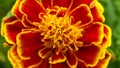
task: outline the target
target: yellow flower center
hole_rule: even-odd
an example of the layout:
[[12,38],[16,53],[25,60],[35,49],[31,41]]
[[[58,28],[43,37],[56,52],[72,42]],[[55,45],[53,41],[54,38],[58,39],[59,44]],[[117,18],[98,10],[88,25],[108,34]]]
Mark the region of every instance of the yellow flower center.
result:
[[82,42],[76,40],[81,37],[82,37],[81,31],[82,33],[83,29],[76,26],[77,25],[72,25],[71,22],[71,17],[66,15],[65,14],[64,10],[65,11],[68,9],[61,7],[62,8],[58,7],[56,8],[58,9],[47,9],[47,14],[44,15],[40,14],[41,17],[42,15],[41,19],[42,17],[42,22],[40,23],[39,28],[41,31],[42,32],[41,35],[45,37],[42,39],[42,42],[44,42],[44,45],[48,47],[53,47],[53,49],[56,48],[63,49],[64,47],[68,47],[68,48],[73,50],[73,48],[76,50],[78,50],[78,47],[82,46]]

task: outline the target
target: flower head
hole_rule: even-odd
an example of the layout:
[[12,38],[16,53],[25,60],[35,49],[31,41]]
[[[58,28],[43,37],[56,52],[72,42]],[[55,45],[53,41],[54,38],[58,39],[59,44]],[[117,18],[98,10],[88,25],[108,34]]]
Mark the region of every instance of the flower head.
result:
[[106,48],[110,46],[111,42],[111,31],[109,27],[103,23],[105,19],[103,15],[104,10],[101,4],[96,0],[16,0],[16,2],[12,9],[13,16],[9,17],[4,17],[3,20],[2,25],[2,29],[1,33],[4,38],[5,36],[6,42],[9,46],[10,44],[11,48],[8,52],[8,57],[14,68],[66,68],[106,68],[109,62],[111,56],[109,52],[108,52]]

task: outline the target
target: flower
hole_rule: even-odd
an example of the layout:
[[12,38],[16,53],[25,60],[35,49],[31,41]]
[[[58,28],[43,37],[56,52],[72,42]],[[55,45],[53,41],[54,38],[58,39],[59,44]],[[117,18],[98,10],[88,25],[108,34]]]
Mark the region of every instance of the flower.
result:
[[108,26],[103,23],[105,19],[103,15],[104,10],[101,4],[96,0],[16,0],[16,2],[12,9],[12,12],[13,16],[9,17],[4,17],[2,21],[2,25],[1,32],[2,36],[5,37],[7,45],[11,46],[10,50],[8,52],[8,58],[13,66],[15,68],[107,68],[107,66],[110,60],[111,56],[111,55],[107,50],[107,49],[111,44],[111,30]]

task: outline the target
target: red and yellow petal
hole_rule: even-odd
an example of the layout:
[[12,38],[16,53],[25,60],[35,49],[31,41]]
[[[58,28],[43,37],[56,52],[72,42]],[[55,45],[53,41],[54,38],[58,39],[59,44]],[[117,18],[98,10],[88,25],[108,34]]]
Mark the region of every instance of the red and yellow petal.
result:
[[[41,12],[45,12],[43,8],[39,2],[36,1],[38,0],[22,0],[21,5],[20,3],[20,8],[19,9],[22,14],[26,15],[28,20],[32,22],[41,22],[41,19],[39,17],[39,13]],[[34,6],[33,7],[33,5],[34,5]]]
[[107,68],[108,65],[111,58],[111,54],[108,52],[106,52],[104,59],[100,60],[95,67],[91,67],[94,68]]
[[32,68],[50,68],[50,64],[48,63],[49,61],[49,59],[43,59],[40,63],[34,66],[29,67]]
[[101,48],[100,47],[95,45],[91,45],[91,46],[84,47],[80,47],[78,51],[75,52],[76,56],[77,56],[78,60],[80,60],[84,61],[87,65],[88,66],[94,67],[98,62],[101,54]]
[[55,64],[65,62],[66,58],[64,54],[63,54],[61,51],[58,55],[53,49],[51,57],[49,59],[49,63],[51,64]]
[[12,46],[8,52],[8,58],[13,66],[14,67],[18,68],[18,64],[21,60],[18,56],[16,48],[18,47],[14,46],[16,45]]
[[76,68],[78,63],[74,53],[72,50],[68,50],[66,53],[67,60],[66,60],[68,65],[69,65],[70,68]]
[[74,24],[78,22],[80,22],[80,25],[78,26],[85,26],[91,23],[92,23],[93,19],[90,9],[86,4],[82,4],[78,6],[76,8],[70,12],[70,16],[72,16],[72,24]]
[[44,8],[48,9],[46,8],[51,8],[53,1],[54,0],[41,0],[41,2],[40,2],[44,7]]
[[16,38],[17,34],[21,32],[21,31],[24,27],[23,26],[19,20],[16,20],[16,21],[8,23],[7,22],[4,26],[4,34],[6,41],[10,44],[15,44],[16,42]]
[[73,0],[52,0],[53,2],[53,7],[56,6],[69,8],[72,4],[73,2]]
[[110,27],[109,27],[106,25],[104,25],[104,37],[102,42],[101,45],[103,48],[106,48],[111,46],[111,35],[112,37],[111,33],[112,35],[111,31]]
[[5,33],[4,32],[5,28],[4,30],[5,27],[5,24],[8,23],[10,23],[17,20],[18,19],[14,16],[10,17],[9,18],[5,17],[2,19],[1,30],[1,34],[3,37]]
[[50,68],[70,68],[66,62],[61,62],[63,63],[52,64],[51,63]]
[[43,48],[38,51],[38,55],[43,59],[44,59],[49,57],[51,52],[51,48],[43,47],[45,48]]
[[22,0],[16,0],[16,1],[12,9],[12,13],[19,19],[21,20],[23,15],[20,11],[19,8],[20,8],[20,4]]
[[73,0],[73,4],[71,8],[71,10],[82,4],[85,4],[89,6],[92,1],[95,1],[93,0]]
[[35,53],[30,56],[30,59],[23,60],[22,59],[20,63],[18,63],[19,68],[30,68],[31,66],[35,66],[40,63],[42,62],[42,58],[39,57],[38,53],[35,52]]
[[22,19],[22,23],[24,27],[29,28],[34,28],[36,27],[32,24],[34,23],[32,23],[28,20],[26,16],[23,16]]
[[96,0],[97,1],[93,1],[90,5],[90,7],[93,17],[93,21],[96,22],[104,22],[105,20],[104,16],[103,15],[104,10],[102,5]]
[[82,60],[78,60],[78,63],[77,68],[89,68],[87,64]]
[[92,24],[87,27],[89,28],[85,28],[83,32],[82,31],[83,36],[79,39],[77,40],[81,41],[86,45],[88,45],[92,43],[97,44],[101,44],[104,36],[104,27],[102,23],[97,22],[97,23]]
[[42,37],[43,36],[41,36],[39,31],[31,30],[27,30],[29,31],[24,31],[18,34],[17,37],[17,41],[16,45],[17,43],[17,48],[18,54],[21,58],[26,59],[27,59],[35,52],[39,51],[39,48],[40,50],[43,46],[43,43],[40,41]]

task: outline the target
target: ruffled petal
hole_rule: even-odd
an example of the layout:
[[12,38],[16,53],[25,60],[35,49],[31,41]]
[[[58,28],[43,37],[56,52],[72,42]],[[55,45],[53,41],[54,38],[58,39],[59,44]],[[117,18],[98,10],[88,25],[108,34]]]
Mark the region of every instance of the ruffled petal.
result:
[[56,6],[69,8],[73,1],[74,0],[52,0],[53,2],[53,7]]
[[69,65],[70,68],[76,68],[77,67],[77,63],[78,63],[74,54],[73,51],[69,50],[66,52],[67,61],[66,59],[68,65]]
[[40,63],[41,61],[42,63],[42,57],[41,59],[37,53],[36,51],[35,53],[30,56],[30,59],[25,60],[21,60],[21,62],[19,64],[18,62],[19,68],[30,68],[28,67],[34,66]]
[[96,66],[94,67],[91,68],[107,68],[108,65],[111,58],[111,54],[107,52],[104,58],[105,59],[100,60]]
[[41,2],[42,4],[45,8],[51,8],[52,2],[54,1],[50,0],[41,0],[40,4]]
[[18,54],[22,59],[26,59],[30,58],[31,55],[35,52],[36,52],[43,47],[43,43],[41,41],[42,36],[41,36],[39,31],[34,31],[36,30],[31,31],[33,30],[27,30],[29,31],[24,31],[18,34],[17,37],[17,48]]
[[79,39],[77,40],[81,41],[86,45],[88,45],[92,43],[97,44],[101,44],[104,36],[104,29],[103,24],[98,22],[99,23],[95,23],[90,25],[86,28],[84,30],[82,34],[84,35]]
[[43,59],[42,62],[41,62],[37,65],[30,68],[50,68],[50,64],[48,62],[50,61],[47,59]]
[[[20,3],[20,8],[19,8],[22,13],[27,16],[28,20],[32,22],[41,22],[41,18],[40,20],[39,15],[40,12],[44,12],[44,10],[42,6],[36,1],[38,0],[22,0],[21,5]],[[33,7],[33,5],[34,5],[34,6]]]
[[18,19],[14,16],[8,18],[6,17],[5,16],[2,20],[1,29],[1,34],[3,37],[5,33],[4,32],[5,28],[4,30],[5,26],[5,24],[8,23],[12,22]]
[[14,67],[19,68],[18,65],[18,64],[21,60],[18,56],[16,48],[18,48],[16,46],[12,46],[8,52],[8,58],[13,66]]
[[51,48],[43,47],[45,48],[40,49],[38,53],[41,58],[46,59],[44,58],[51,56],[49,55],[51,52]]
[[71,68],[66,64],[68,63],[64,62],[63,63],[51,64],[50,68]]
[[101,44],[102,47],[105,48],[112,46],[111,45],[111,35],[112,37],[111,33],[112,33],[110,29],[107,25],[104,25],[104,33],[105,35]]
[[104,10],[102,5],[96,0],[97,1],[93,1],[90,5],[91,10],[93,17],[93,21],[96,22],[104,22],[105,20],[104,16],[103,15]]
[[70,16],[72,16],[72,24],[74,24],[78,22],[81,24],[78,26],[82,26],[85,25],[83,26],[87,25],[92,22],[93,18],[89,7],[87,5],[83,4],[78,6],[73,10],[71,11]]
[[78,59],[79,60],[83,60],[88,66],[92,66],[92,67],[96,65],[99,60],[99,58],[101,54],[101,48],[98,46],[92,45],[90,46],[84,47],[80,47],[78,51],[75,52]]
[[92,1],[95,1],[93,0],[73,0],[73,4],[71,8],[71,10],[82,4],[87,4],[89,6]]
[[22,19],[23,14],[20,12],[19,7],[20,9],[20,4],[22,0],[16,0],[16,1],[12,9],[12,13],[15,14],[16,17],[20,19]]
[[28,20],[26,16],[23,15],[22,19],[22,23],[24,27],[29,28],[33,28],[36,27],[32,24],[34,23],[32,23]]
[[79,60],[78,63],[77,68],[88,68],[87,64],[83,61],[81,60]]
[[55,51],[52,51],[52,55],[49,59],[49,63],[51,64],[55,64],[63,62],[65,62],[66,58],[62,52],[61,51],[58,55]]
[[17,20],[15,21],[10,23],[6,23],[4,27],[4,33],[6,41],[10,44],[15,44],[16,42],[16,38],[17,34],[21,32],[21,31],[24,27],[23,26],[19,20]]

